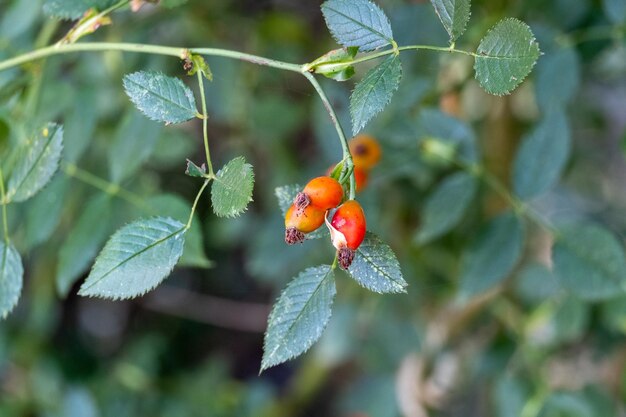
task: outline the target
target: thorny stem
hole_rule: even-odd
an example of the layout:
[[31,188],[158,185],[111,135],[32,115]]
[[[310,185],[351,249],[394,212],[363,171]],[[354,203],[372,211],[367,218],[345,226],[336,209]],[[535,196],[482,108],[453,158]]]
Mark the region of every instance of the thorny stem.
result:
[[203,136],[204,146],[206,158],[208,169],[208,177],[214,177],[214,173],[212,164],[208,142],[208,116],[206,100],[203,80],[204,76],[202,71],[198,70],[197,72],[202,104],[202,112],[203,132]]
[[346,167],[350,173],[350,184],[349,199],[352,200],[355,198],[356,188],[355,176],[353,171],[354,165],[347,140],[333,107],[320,85],[312,74],[308,72],[303,72],[304,75],[309,81],[315,89],[323,103],[330,117],[339,137],[343,152],[343,157],[346,163]]
[[3,229],[4,241],[8,247],[10,241],[9,237],[9,233],[7,215],[7,208],[8,202],[6,202],[6,195],[4,181],[4,177],[2,167],[0,167],[0,194],[2,206],[2,215]]
[[206,179],[203,184],[195,198],[194,202],[192,206],[189,218],[187,223],[185,227],[185,230],[187,230],[191,227],[194,216],[198,202],[201,196],[208,185],[210,183],[211,179]]
[[140,196],[125,189],[116,184],[107,181],[89,172],[82,169],[71,163],[63,163],[61,166],[61,170],[68,176],[76,179],[102,191],[112,196],[116,196],[141,209],[151,211],[149,207]]

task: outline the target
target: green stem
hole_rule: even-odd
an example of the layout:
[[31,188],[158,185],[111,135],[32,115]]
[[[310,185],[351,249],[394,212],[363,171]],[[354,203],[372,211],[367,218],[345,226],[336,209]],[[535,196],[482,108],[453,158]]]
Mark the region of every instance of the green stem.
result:
[[350,177],[350,190],[349,199],[352,200],[355,198],[356,190],[356,184],[353,170],[354,166],[353,160],[349,148],[348,142],[332,105],[318,82],[312,74],[308,72],[303,72],[303,74],[309,81],[315,89],[324,105],[338,134],[342,148],[343,154],[343,159],[345,160],[348,171],[351,172]]
[[3,229],[4,241],[8,247],[10,241],[9,236],[8,222],[7,215],[7,208],[6,195],[4,183],[4,177],[2,167],[0,167],[0,194],[2,205],[2,215]]
[[152,211],[150,207],[145,202],[143,198],[136,194],[122,188],[118,185],[107,181],[87,171],[81,169],[75,165],[70,163],[65,163],[61,165],[61,170],[68,176],[76,179],[102,191],[112,196],[116,196],[143,210]]
[[195,198],[194,202],[192,206],[189,218],[185,228],[187,230],[191,227],[197,205],[201,196],[211,180],[210,179],[206,179],[203,184]]
[[182,59],[190,53],[202,55],[226,57],[240,60],[263,66],[267,66],[294,72],[301,72],[301,65],[283,62],[253,55],[230,50],[211,48],[185,48],[133,43],[115,43],[107,42],[97,43],[85,42],[83,43],[67,44],[51,46],[38,49],[29,52],[4,61],[0,62],[0,71],[8,69],[31,61],[50,56],[78,52],[117,51],[152,54],[178,57]]
[[197,72],[202,104],[202,108],[203,136],[204,146],[206,158],[208,169],[208,177],[214,177],[214,173],[210,153],[208,142],[208,114],[205,94],[203,78],[204,78],[202,71],[198,70]]
[[390,55],[396,54],[399,52],[411,50],[428,50],[444,52],[458,53],[470,56],[476,57],[478,55],[472,52],[456,49],[455,50],[454,45],[446,47],[442,47],[427,45],[409,45],[386,50],[375,53],[368,54],[360,57],[350,62],[350,64],[356,64],[369,61],[375,59]]

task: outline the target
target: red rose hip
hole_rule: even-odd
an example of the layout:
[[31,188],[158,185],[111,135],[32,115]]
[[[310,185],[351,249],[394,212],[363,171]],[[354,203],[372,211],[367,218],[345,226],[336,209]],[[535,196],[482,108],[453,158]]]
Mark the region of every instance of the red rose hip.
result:
[[347,269],[351,264],[354,258],[355,252],[364,239],[366,231],[366,222],[364,213],[360,204],[354,200],[349,200],[339,207],[334,214],[330,223],[331,236],[332,242],[338,252],[338,260],[340,265],[343,269]]

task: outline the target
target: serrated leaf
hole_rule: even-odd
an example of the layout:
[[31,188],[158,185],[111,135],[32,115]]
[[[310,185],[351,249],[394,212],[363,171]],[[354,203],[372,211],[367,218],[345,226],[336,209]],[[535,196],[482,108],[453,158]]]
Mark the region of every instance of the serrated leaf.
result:
[[623,0],[603,0],[603,7],[606,15],[614,24],[618,25],[622,25],[626,23],[626,2]]
[[524,243],[525,234],[522,222],[513,213],[505,213],[493,219],[483,227],[475,239],[471,242],[462,259],[460,285],[462,295],[468,297],[479,294],[490,289],[507,277],[521,256]]
[[140,71],[124,76],[123,83],[126,93],[138,109],[150,119],[167,123],[179,123],[192,119],[198,115],[194,97],[192,92],[180,79],[167,76],[159,72],[147,71]]
[[554,271],[562,286],[581,298],[587,300],[600,300],[622,295],[626,288],[626,261],[622,247],[615,237],[607,230],[596,225],[582,223],[584,224],[570,224],[559,229],[553,249]]
[[461,221],[462,217],[473,198],[477,189],[477,182],[475,177],[465,172],[459,172],[445,179],[429,197],[426,201],[422,215],[422,225],[419,232],[416,237],[417,241],[423,244],[444,234],[453,228]]
[[56,273],[56,286],[58,294],[65,298],[74,284],[87,269],[105,242],[111,223],[112,201],[110,195],[102,193],[89,201],[76,221],[74,226],[67,236],[59,251],[59,255]]
[[371,51],[389,45],[393,42],[393,34],[389,20],[380,7],[368,0],[329,0],[322,4],[321,9],[328,27],[331,33],[338,43],[345,47],[358,47],[360,51]]
[[192,177],[205,177],[206,173],[206,164],[203,163],[201,166],[196,165],[195,163],[188,159],[187,160],[187,167],[185,171],[185,174]]
[[320,337],[331,315],[332,302],[336,292],[333,269],[327,265],[316,267],[308,268],[290,282],[274,306],[268,318],[268,326],[264,341],[264,350],[261,371],[296,357],[308,350]]
[[79,19],[87,11],[92,8],[99,10],[103,10],[114,4],[117,0],[47,0],[43,6],[43,10],[46,15],[63,19],[74,20]]
[[244,212],[251,201],[254,182],[254,174],[251,165],[246,163],[244,157],[236,157],[218,171],[212,187],[211,194],[213,210],[216,215],[222,217],[234,217]]
[[403,278],[399,263],[391,248],[372,233],[368,232],[364,240],[357,250],[354,260],[348,270],[349,275],[363,287],[378,293],[405,293],[407,284]]
[[8,202],[21,202],[26,200],[34,195],[49,182],[55,172],[57,171],[63,146],[63,130],[61,126],[50,122],[46,127],[37,132],[32,142],[29,142],[26,148],[22,151],[10,178],[8,182],[6,197]]
[[156,217],[148,219],[143,219],[125,226],[113,234],[100,253],[89,275],[79,291],[79,295],[113,299],[124,299],[133,298],[144,294],[154,288],[166,278],[178,261],[183,251],[185,229],[183,224],[170,218]]
[[470,0],[430,0],[439,18],[450,37],[450,41],[453,42],[462,35],[465,30],[470,17]]
[[[213,265],[204,252],[204,245],[202,231],[202,223],[197,217],[192,223],[190,228],[185,234],[185,241],[184,250],[179,262],[180,266],[204,268],[208,268]],[[157,212],[162,216],[170,217],[184,223],[188,220],[191,208],[191,204],[175,194],[161,194],[147,199],[146,204],[150,207],[154,207]]]
[[523,199],[529,199],[541,194],[548,190],[559,180],[568,158],[570,150],[570,131],[565,114],[560,111],[551,111],[529,136],[523,139],[522,143],[515,159],[513,173],[513,188],[516,194]]
[[5,318],[13,309],[17,304],[21,293],[23,282],[23,268],[20,255],[12,245],[5,242],[0,242],[0,317]]
[[476,78],[484,89],[491,94],[498,95],[510,94],[526,77],[531,71],[540,55],[539,47],[530,28],[524,23],[516,19],[508,18],[497,23],[481,41],[476,53],[474,68],[476,72]]
[[356,86],[351,95],[350,100],[350,110],[353,128],[353,135],[358,134],[371,118],[383,110],[390,101],[393,94],[399,87],[402,71],[401,60],[397,57],[391,56],[376,67],[370,70]]
[[116,131],[114,138],[107,151],[108,157],[110,177],[112,182],[118,184],[130,177],[139,170],[142,166],[150,157],[154,150],[161,132],[161,125],[147,119],[138,113],[133,111],[128,113],[119,125]]

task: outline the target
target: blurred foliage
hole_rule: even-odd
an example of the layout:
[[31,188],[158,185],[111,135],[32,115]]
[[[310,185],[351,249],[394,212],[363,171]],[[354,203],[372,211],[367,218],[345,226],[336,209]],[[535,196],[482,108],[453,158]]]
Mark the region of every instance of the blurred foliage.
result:
[[[467,33],[456,44],[474,50],[487,30],[506,15],[529,23],[544,53],[530,79],[510,96],[494,97],[483,92],[474,79],[470,57],[424,51],[401,55],[405,75],[390,105],[365,128],[382,144],[383,157],[359,198],[367,213],[368,227],[394,248],[408,284],[408,295],[372,295],[338,273],[334,315],[320,342],[304,357],[258,375],[266,313],[287,280],[311,265],[326,263],[333,252],[318,239],[293,247],[284,246],[282,217],[273,192],[277,186],[305,182],[340,159],[340,148],[325,110],[303,77],[221,58],[207,58],[215,79],[206,85],[212,153],[217,167],[243,154],[255,172],[254,202],[242,217],[224,220],[211,215],[208,198],[202,199],[183,263],[155,292],[133,301],[113,302],[75,296],[89,263],[85,261],[73,269],[63,262],[67,250],[90,260],[112,232],[138,217],[161,214],[184,217],[182,201],[190,207],[198,182],[184,175],[185,159],[202,160],[202,127],[196,122],[162,128],[139,114],[123,92],[122,77],[137,70],[156,70],[184,78],[183,64],[175,59],[119,52],[63,55],[0,73],[0,152],[5,153],[46,121],[64,124],[63,167],[41,194],[9,210],[12,240],[25,261],[26,280],[20,305],[0,326],[0,416],[124,417],[129,416],[328,416],[351,417],[492,416],[496,417],[623,416],[626,398],[626,302],[623,280],[605,297],[586,297],[585,286],[596,272],[604,278],[626,273],[618,264],[607,271],[593,262],[609,252],[624,252],[626,190],[626,25],[623,0],[474,0]],[[325,28],[318,2],[168,0],[165,8],[146,4],[138,13],[113,13],[113,25],[99,29],[91,40],[231,48],[292,62],[307,63],[337,46]],[[438,211],[444,178],[459,168],[423,151],[432,139],[445,139],[465,164],[481,161],[496,179],[529,198],[529,206],[554,226],[573,221],[595,222],[611,235],[562,243],[553,272],[550,234],[528,221],[507,231],[500,221],[510,203],[483,182],[461,202],[463,215],[449,213],[430,233],[423,232],[424,210]],[[0,60],[59,40],[72,24],[46,17],[42,0],[7,0],[0,3]],[[385,0],[378,2],[390,17],[397,43],[447,46],[449,37],[428,1]],[[544,149],[549,166],[558,170],[534,184],[528,162],[515,167],[515,153],[531,146],[530,138],[568,135],[571,145]],[[322,82],[348,132],[350,117],[347,99],[353,83]],[[563,258],[589,243],[599,254],[570,270]],[[107,199],[92,176],[126,190]],[[81,221],[95,204],[105,212]],[[485,242],[485,232],[505,237]],[[86,234],[92,237],[89,248],[79,239]],[[367,66],[357,68],[357,80],[364,75]],[[565,281],[554,273],[566,270]],[[553,122],[556,113],[567,121]]]

